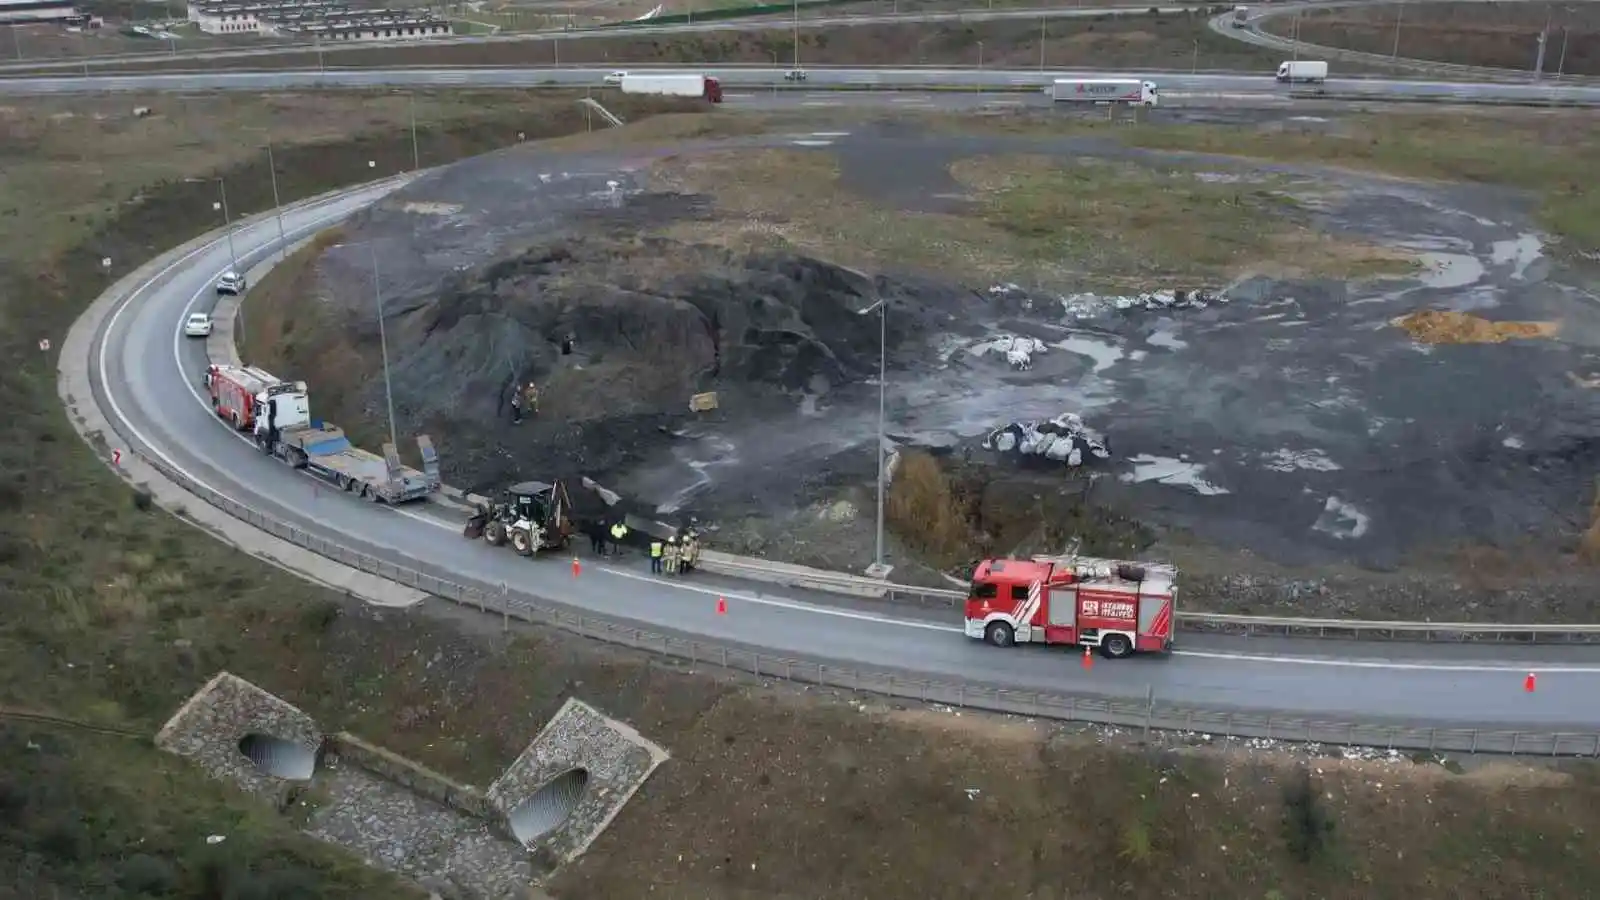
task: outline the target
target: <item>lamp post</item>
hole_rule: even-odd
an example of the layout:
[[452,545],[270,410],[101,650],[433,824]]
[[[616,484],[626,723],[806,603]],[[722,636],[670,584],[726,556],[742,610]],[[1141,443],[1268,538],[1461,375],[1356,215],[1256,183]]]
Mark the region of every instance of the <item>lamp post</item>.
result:
[[874,562],[868,569],[868,576],[885,579],[892,568],[885,563],[884,554],[885,491],[886,393],[886,335],[887,303],[881,296],[876,302],[858,313],[865,316],[877,311],[880,319],[879,409],[876,442],[877,462],[876,529]]
[[386,330],[381,289],[379,264],[374,241],[345,242],[333,245],[333,249],[366,245],[369,252],[375,307],[380,338],[380,349],[382,362],[388,418],[389,443],[398,448],[389,359],[387,353]]
[[799,24],[798,5],[799,0],[794,0],[793,7],[793,28],[792,32],[794,65],[794,69],[798,71],[800,67],[799,52],[799,45],[798,28]]

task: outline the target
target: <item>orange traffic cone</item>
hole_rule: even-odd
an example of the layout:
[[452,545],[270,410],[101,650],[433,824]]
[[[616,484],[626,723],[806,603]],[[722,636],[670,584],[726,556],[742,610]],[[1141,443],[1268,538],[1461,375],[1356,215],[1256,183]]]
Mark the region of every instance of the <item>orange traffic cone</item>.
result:
[[1093,662],[1092,651],[1090,647],[1086,646],[1084,648],[1082,660],[1082,667],[1086,670],[1092,669],[1094,663]]
[[715,611],[717,615],[725,615],[727,612],[727,604],[725,598],[718,596]]
[[1533,693],[1536,689],[1536,677],[1534,673],[1528,673],[1524,680],[1524,690],[1528,693]]
[[581,566],[578,557],[574,556],[572,560],[572,577],[576,579],[580,576]]

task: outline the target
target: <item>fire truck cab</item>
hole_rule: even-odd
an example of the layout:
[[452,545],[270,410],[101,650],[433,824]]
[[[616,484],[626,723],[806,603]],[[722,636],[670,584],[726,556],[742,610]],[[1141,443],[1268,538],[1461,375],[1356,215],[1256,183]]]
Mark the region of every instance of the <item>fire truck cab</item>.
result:
[[1123,658],[1137,651],[1160,652],[1171,650],[1177,587],[1174,566],[1071,556],[1056,558],[983,560],[975,570],[965,612],[965,634],[1003,648],[1018,643],[1064,644],[1098,648],[1106,657]]

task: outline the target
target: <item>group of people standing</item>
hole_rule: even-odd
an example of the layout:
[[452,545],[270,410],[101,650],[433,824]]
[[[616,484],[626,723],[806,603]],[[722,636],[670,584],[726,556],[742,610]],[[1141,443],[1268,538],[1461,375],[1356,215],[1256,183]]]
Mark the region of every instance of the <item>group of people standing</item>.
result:
[[[652,539],[648,547],[651,573],[677,575],[694,568],[698,562],[701,548],[698,534],[693,531],[684,531],[681,535],[671,536],[664,540]],[[623,544],[632,532],[624,523],[617,522],[608,527],[596,522],[586,530],[591,541],[591,547],[596,556],[620,555]]]
[[670,537],[665,541],[653,540],[650,545],[651,572],[655,574],[677,575],[694,568],[698,561],[700,550],[698,536],[692,532],[686,532],[681,543],[676,536]]

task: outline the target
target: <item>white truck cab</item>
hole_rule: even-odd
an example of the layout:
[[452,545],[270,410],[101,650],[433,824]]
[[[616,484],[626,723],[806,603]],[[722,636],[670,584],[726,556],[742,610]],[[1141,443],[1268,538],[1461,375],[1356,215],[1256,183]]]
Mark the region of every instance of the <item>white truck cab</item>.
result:
[[1300,60],[1282,62],[1276,72],[1276,80],[1280,83],[1306,83],[1319,84],[1325,82],[1329,69],[1327,61],[1319,61]]

